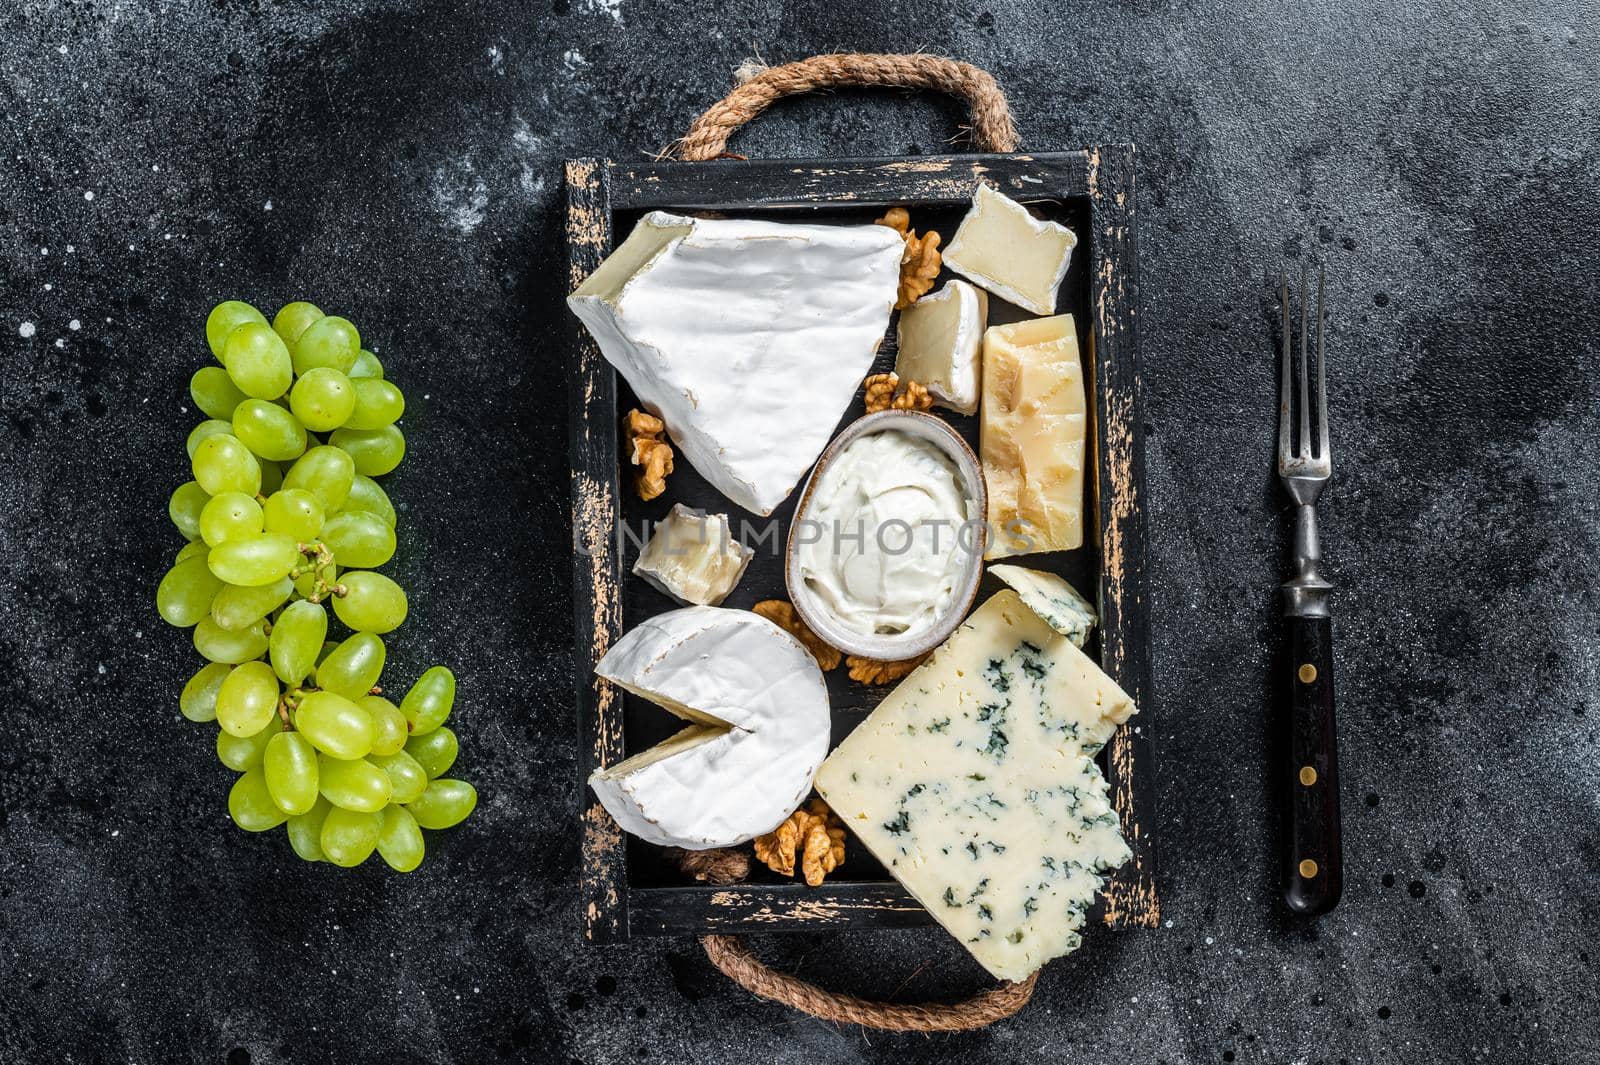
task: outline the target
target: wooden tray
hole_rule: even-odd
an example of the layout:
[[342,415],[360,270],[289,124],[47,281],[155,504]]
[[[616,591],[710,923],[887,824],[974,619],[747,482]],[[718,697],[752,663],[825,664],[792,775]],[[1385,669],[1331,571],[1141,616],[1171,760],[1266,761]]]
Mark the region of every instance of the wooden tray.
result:
[[[980,177],[1076,232],[1080,241],[1056,309],[1075,314],[1090,392],[1092,543],[1082,550],[1006,560],[1063,574],[1098,603],[1101,623],[1089,651],[1140,706],[1140,714],[1112,738],[1101,759],[1134,856],[1107,883],[1097,912],[1111,926],[1154,926],[1160,913],[1154,878],[1152,748],[1155,714],[1149,680],[1143,489],[1142,401],[1138,369],[1133,147],[1117,144],[1068,153],[823,161],[779,160],[631,165],[588,159],[567,162],[569,291],[583,282],[643,213],[652,209],[815,222],[871,222],[886,206],[907,205],[918,230],[935,229],[949,241]],[[685,460],[678,463],[664,496],[645,504],[623,473],[620,416],[637,402],[575,317],[567,315],[572,354],[570,429],[573,506],[583,920],[588,938],[600,943],[633,936],[930,925],[933,919],[855,842],[844,865],[819,889],[778,877],[757,865],[747,883],[722,888],[687,881],[654,847],[624,834],[583,784],[593,770],[653,744],[675,730],[677,719],[593,676],[593,666],[617,638],[640,620],[678,605],[631,574],[642,522],[662,519],[675,501],[729,515],[735,530],[747,515],[707,484]],[[891,688],[858,686],[840,669],[827,674],[837,744]],[[781,550],[754,543],[756,558],[725,606],[747,608],[763,598],[784,598]],[[997,298],[990,299],[990,324],[1031,317]],[[935,409],[976,445],[978,420]],[[896,334],[891,326],[873,371],[892,369]],[[772,515],[787,526],[798,491]],[[986,574],[978,603],[1001,586]],[[859,395],[841,425],[864,413]]]

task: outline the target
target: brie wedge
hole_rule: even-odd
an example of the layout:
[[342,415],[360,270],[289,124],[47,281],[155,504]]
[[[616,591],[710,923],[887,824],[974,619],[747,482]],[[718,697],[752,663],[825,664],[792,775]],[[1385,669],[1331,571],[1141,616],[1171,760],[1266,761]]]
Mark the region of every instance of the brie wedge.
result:
[[815,659],[796,639],[771,622],[751,612],[696,605],[655,616],[626,633],[596,665],[596,674],[684,719],[689,725],[667,741],[593,773],[588,781],[602,805],[625,830],[653,844],[696,850],[733,845],[771,831],[805,800],[830,741],[830,713],[825,684]]
[[923,385],[939,404],[964,414],[975,414],[978,408],[980,355],[987,314],[987,293],[964,281],[952,279],[936,293],[924,297],[901,312],[898,324],[898,349],[895,374]]
[[903,240],[895,230],[879,225],[832,226],[787,224],[762,220],[713,220],[651,212],[567,301],[646,408],[664,421],[672,440],[700,474],[738,506],[765,516],[784,500],[820,453],[860,385],[883,338],[896,297]]
[[753,550],[733,539],[727,515],[701,513],[676,503],[667,518],[658,524],[633,567],[633,572],[664,593],[687,604],[718,606],[739,582],[753,555]]
[[1095,609],[1063,578],[1055,574],[1008,564],[997,564],[989,567],[989,572],[1013,588],[1027,606],[1053,629],[1070,640],[1080,650],[1084,648],[1090,633],[1098,621]]
[[1056,223],[1034,218],[1025,207],[986,184],[978,185],[971,207],[943,255],[943,264],[1013,304],[1040,316],[1055,313],[1056,290],[1065,276],[1077,238],[1072,231]]

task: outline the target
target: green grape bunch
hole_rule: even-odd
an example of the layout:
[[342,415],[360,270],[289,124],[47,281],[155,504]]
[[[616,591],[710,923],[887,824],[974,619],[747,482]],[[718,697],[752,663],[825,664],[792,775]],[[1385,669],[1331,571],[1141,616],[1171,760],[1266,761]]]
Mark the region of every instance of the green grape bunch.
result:
[[[395,871],[411,872],[425,857],[422,831],[453,827],[472,813],[478,798],[471,784],[445,776],[457,758],[458,740],[445,723],[455,702],[456,680],[445,666],[428,668],[396,706],[379,685],[387,651],[382,637],[404,622],[409,604],[401,586],[375,569],[395,558],[397,513],[377,478],[397,468],[407,443],[397,423],[406,403],[352,323],[300,300],[285,305],[270,322],[250,304],[226,300],[206,320],[206,341],[220,365],[203,366],[190,380],[191,397],[206,417],[187,437],[192,477],[169,498],[169,516],[187,542],[156,588],[157,611],[173,626],[193,627],[193,644],[206,663],[183,686],[178,706],[186,719],[217,724],[216,755],[237,777],[227,798],[236,825],[252,833],[285,826],[293,852],[305,859],[354,868],[376,852]],[[351,635],[329,640],[329,609]]]

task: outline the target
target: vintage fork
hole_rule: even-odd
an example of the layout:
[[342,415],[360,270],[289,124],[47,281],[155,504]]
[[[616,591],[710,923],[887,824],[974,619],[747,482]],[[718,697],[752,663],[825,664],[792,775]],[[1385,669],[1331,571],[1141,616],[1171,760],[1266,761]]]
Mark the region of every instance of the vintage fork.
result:
[[[1299,296],[1300,318],[1298,373],[1293,366],[1288,276],[1280,274],[1282,338],[1277,457],[1279,478],[1296,507],[1292,578],[1281,586],[1291,654],[1289,744],[1291,759],[1290,843],[1282,897],[1294,912],[1313,916],[1333,909],[1342,893],[1342,838],[1337,761],[1329,593],[1332,586],[1319,572],[1320,553],[1315,506],[1332,473],[1328,427],[1324,340],[1325,273],[1319,265],[1316,314],[1316,439],[1310,422],[1308,347],[1309,273],[1303,266]],[[1294,411],[1298,410],[1298,450],[1294,445]]]

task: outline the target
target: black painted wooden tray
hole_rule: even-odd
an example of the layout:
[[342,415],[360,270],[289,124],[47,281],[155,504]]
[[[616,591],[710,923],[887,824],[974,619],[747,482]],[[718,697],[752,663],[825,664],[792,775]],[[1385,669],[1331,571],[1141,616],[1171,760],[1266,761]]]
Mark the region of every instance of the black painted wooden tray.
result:
[[[905,205],[918,230],[935,229],[949,241],[980,178],[1076,232],[1080,242],[1058,298],[1057,313],[1074,313],[1090,391],[1092,543],[1084,550],[1023,556],[1005,561],[1061,573],[1099,604],[1100,626],[1088,650],[1135,700],[1141,713],[1114,735],[1101,758],[1134,858],[1109,878],[1097,912],[1111,927],[1154,926],[1160,914],[1154,875],[1152,748],[1154,713],[1149,678],[1143,491],[1142,402],[1138,368],[1133,147],[1119,144],[1070,153],[828,161],[781,160],[629,165],[589,159],[567,162],[569,291],[583,282],[644,212],[655,209],[813,222],[871,222],[886,206]],[[588,939],[599,942],[651,935],[928,925],[933,919],[853,840],[845,864],[818,889],[778,877],[756,863],[749,882],[721,888],[687,881],[654,847],[624,834],[583,784],[592,771],[653,744],[677,729],[677,719],[593,676],[593,666],[618,637],[642,619],[679,605],[631,574],[641,523],[662,519],[675,501],[753,521],[680,460],[663,496],[640,501],[622,465],[621,415],[638,404],[575,317],[568,314],[572,356],[570,427],[573,505],[583,921]],[[827,674],[837,744],[893,687],[868,687],[851,682],[842,667]],[[779,549],[757,544],[751,567],[724,606],[746,608],[765,598],[786,598]],[[997,298],[990,298],[991,325],[1032,317]],[[935,409],[976,446],[978,419]],[[892,324],[872,372],[892,369],[896,336]],[[787,527],[798,491],[772,515]],[[978,603],[1001,586],[986,574]],[[841,425],[864,413],[859,395]]]

